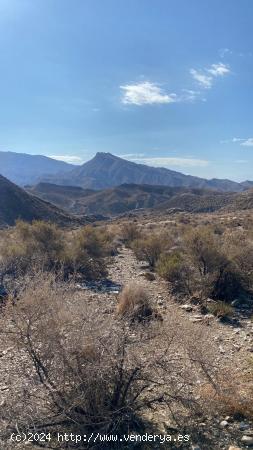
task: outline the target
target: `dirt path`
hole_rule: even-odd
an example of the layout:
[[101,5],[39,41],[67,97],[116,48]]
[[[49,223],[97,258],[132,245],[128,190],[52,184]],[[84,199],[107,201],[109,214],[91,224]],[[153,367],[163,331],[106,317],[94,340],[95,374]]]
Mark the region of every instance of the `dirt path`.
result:
[[239,325],[235,326],[224,324],[210,315],[206,318],[205,316],[200,314],[198,306],[191,305],[192,311],[187,311],[179,305],[169,291],[167,283],[158,277],[153,281],[149,281],[143,276],[146,271],[145,264],[137,261],[131,250],[123,247],[118,255],[113,258],[113,262],[110,268],[109,275],[113,281],[123,285],[133,282],[139,283],[145,285],[157,307],[161,310],[162,314],[169,314],[170,310],[177,310],[180,315],[192,322],[203,324],[203,326],[207,326],[213,337],[213,340],[217,342],[217,350],[224,361],[229,360],[234,361],[235,365],[244,365],[245,361],[253,354],[253,320],[240,316]]

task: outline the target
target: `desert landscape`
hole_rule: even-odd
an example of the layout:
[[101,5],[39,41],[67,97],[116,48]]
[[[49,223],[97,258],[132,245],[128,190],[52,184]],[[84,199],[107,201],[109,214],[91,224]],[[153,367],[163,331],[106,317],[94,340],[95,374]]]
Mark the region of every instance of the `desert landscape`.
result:
[[[0,214],[2,227],[0,235],[1,335],[1,448],[73,448],[148,448],[223,449],[248,448],[253,442],[253,320],[253,191],[245,186],[237,192],[209,189],[162,186],[142,184],[124,184],[98,191],[43,182],[21,188],[1,176]],[[139,443],[138,436],[158,435],[157,441]],[[74,437],[93,436],[90,442],[70,441],[71,432]],[[128,442],[129,436],[137,438],[134,444]],[[21,436],[19,441],[12,442],[12,436]]]
[[253,0],[0,0],[0,371],[0,450],[253,450],[253,132],[252,127],[253,81]]

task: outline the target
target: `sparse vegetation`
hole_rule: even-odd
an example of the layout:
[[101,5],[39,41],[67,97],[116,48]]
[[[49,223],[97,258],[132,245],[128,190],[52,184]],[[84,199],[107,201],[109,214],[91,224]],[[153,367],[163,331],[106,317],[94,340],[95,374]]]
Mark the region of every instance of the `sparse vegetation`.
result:
[[40,221],[35,221],[31,224],[19,220],[16,225],[12,230],[4,232],[3,238],[0,249],[1,257],[1,277],[15,278],[37,270],[53,271],[57,273],[62,273],[65,279],[71,276],[82,276],[87,279],[99,278],[106,275],[106,266],[105,259],[111,255],[112,251],[112,238],[104,229],[87,226],[71,233],[60,229],[56,225]]
[[[9,395],[4,417],[8,423],[7,434],[15,427],[24,432],[32,427],[34,431],[51,431],[53,437],[57,431],[80,434],[100,433],[104,434],[143,433],[154,426],[146,419],[146,413],[156,406],[169,408],[185,430],[191,426],[191,421],[204,410],[201,401],[196,401],[192,388],[197,379],[215,382],[215,375],[211,345],[200,332],[196,346],[191,327],[178,328],[178,319],[176,315],[171,316],[163,326],[154,322],[148,327],[129,328],[115,318],[103,316],[102,309],[99,313],[94,304],[82,303],[75,297],[72,285],[59,285],[53,276],[47,277],[43,273],[28,281],[15,306],[11,302],[6,312],[6,318],[11,317],[12,325],[11,341],[26,355],[24,363],[23,374],[30,383],[29,393],[24,394],[16,389],[15,398],[19,397],[19,402],[13,401]],[[146,305],[147,299],[145,291],[127,288],[121,301],[126,302],[128,312],[137,297]],[[55,448],[62,448],[60,443],[53,439]],[[103,445],[98,443],[98,448],[112,448]],[[187,416],[187,425],[182,425]],[[76,448],[85,448],[82,444]],[[31,370],[34,375],[31,379]]]
[[147,291],[142,285],[130,284],[124,288],[119,297],[119,301],[117,309],[118,314],[123,317],[127,318],[134,321],[143,321],[147,320],[151,318],[153,314],[153,310],[149,296]]
[[208,305],[208,308],[209,312],[216,316],[220,318],[230,318],[232,315],[233,317],[234,309],[231,305],[221,301],[216,301]]

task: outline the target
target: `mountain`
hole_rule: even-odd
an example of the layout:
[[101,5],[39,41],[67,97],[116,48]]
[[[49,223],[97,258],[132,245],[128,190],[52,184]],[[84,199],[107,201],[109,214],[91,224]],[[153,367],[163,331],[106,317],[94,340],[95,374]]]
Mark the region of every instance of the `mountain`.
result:
[[59,206],[63,207],[71,213],[80,214],[102,214],[107,216],[111,216],[124,213],[128,211],[139,209],[167,209],[176,208],[184,211],[197,212],[211,212],[217,210],[230,204],[236,196],[242,194],[228,193],[224,193],[210,190],[175,187],[145,185],[131,184],[127,184],[116,187],[98,191],[85,190],[77,187],[60,186],[46,183],[41,183],[28,190],[39,197],[52,202]]
[[17,219],[22,219],[26,221],[31,221],[36,219],[54,222],[60,225],[69,225],[80,224],[86,221],[79,218],[73,217],[59,209],[55,206],[36,197],[29,194],[21,188],[14,184],[4,177],[0,175],[0,226],[13,225]]
[[26,189],[29,193],[33,194],[44,200],[54,204],[61,208],[65,209],[72,212],[82,213],[83,208],[81,208],[77,205],[87,196],[97,192],[97,191],[89,189],[84,189],[80,187],[76,186],[64,186],[41,182],[34,186],[27,186]]
[[33,184],[37,182],[39,178],[45,175],[54,175],[60,173],[66,173],[72,170],[76,166],[44,156],[38,155],[33,155],[11,152],[6,152],[0,151],[0,174],[15,183],[21,186],[28,184]]
[[240,184],[229,180],[222,180],[216,179],[208,180],[184,174],[164,168],[156,168],[141,164],[137,164],[108,153],[97,153],[94,158],[80,166],[75,167],[74,169],[65,174],[47,177],[43,177],[42,180],[48,182],[61,185],[78,186],[95,190],[108,188],[125,184],[138,184],[161,185],[173,187],[181,187],[219,190],[225,192],[233,191],[238,193],[246,188]]

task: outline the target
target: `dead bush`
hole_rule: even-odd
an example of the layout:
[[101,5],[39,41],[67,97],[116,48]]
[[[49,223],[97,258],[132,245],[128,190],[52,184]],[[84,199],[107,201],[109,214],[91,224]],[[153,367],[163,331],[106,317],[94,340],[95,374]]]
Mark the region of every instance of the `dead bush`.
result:
[[[146,416],[157,406],[164,408],[168,417],[180,426],[182,431],[189,429],[192,420],[203,411],[201,402],[194,394],[194,387],[207,380],[214,385],[214,366],[210,343],[210,339],[194,326],[194,333],[189,324],[184,324],[181,317],[171,315],[164,325],[153,323],[148,327],[130,327],[122,321],[101,313],[102,307],[97,304],[86,302],[82,295],[82,302],[70,285],[58,285],[53,276],[47,277],[43,274],[27,282],[24,279],[25,287],[18,300],[14,305],[10,303],[6,313],[7,336],[18,349],[22,357],[18,362],[23,365],[19,382],[21,387],[13,386],[13,394],[10,390],[6,406],[3,414],[5,422],[9,424],[6,429],[6,439],[15,428],[21,432],[30,430],[44,432],[51,431],[53,440],[50,444],[55,448],[64,448],[54,437],[57,431],[84,435],[94,433],[122,435],[137,432],[143,433],[153,428]],[[111,449],[110,443],[95,443],[75,445],[75,448],[88,448]],[[29,390],[26,388],[29,379]]]
[[153,314],[153,309],[151,305],[150,299],[146,289],[141,285],[133,283],[124,287],[122,291],[119,296],[119,302],[117,308],[117,313],[121,316],[136,321],[143,321],[151,318]]

